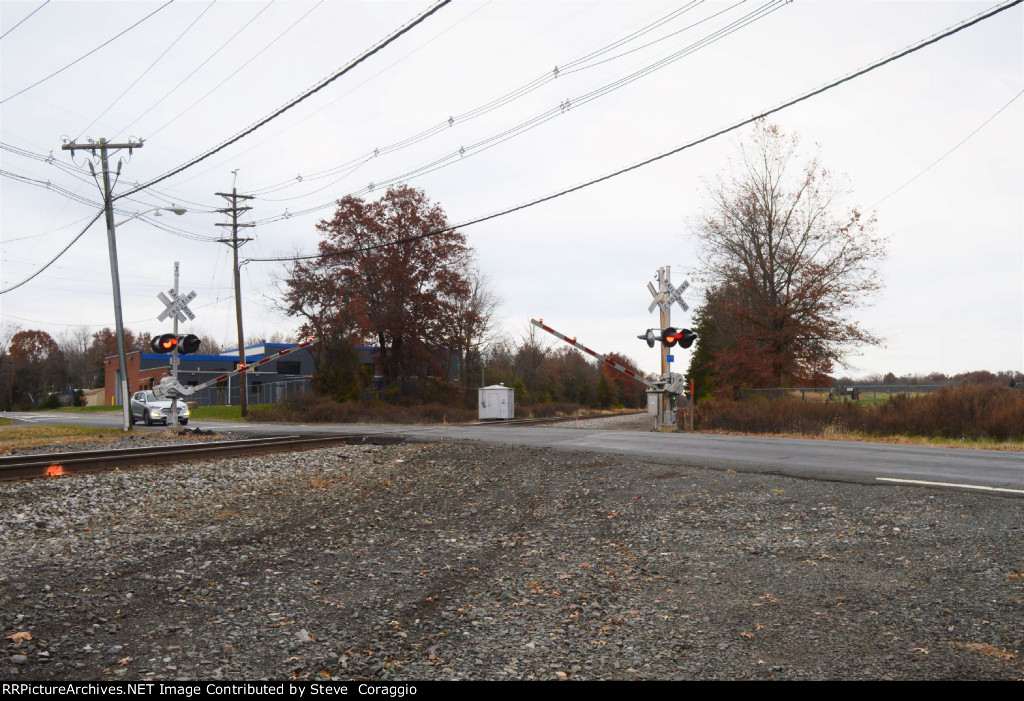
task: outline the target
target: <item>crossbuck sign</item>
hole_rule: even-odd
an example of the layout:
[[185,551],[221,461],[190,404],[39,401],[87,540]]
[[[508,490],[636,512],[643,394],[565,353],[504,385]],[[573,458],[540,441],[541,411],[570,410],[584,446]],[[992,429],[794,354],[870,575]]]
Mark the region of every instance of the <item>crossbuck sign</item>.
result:
[[648,288],[654,298],[649,307],[649,312],[653,312],[656,307],[660,306],[663,312],[668,312],[673,302],[677,302],[684,312],[688,311],[689,307],[682,297],[683,292],[689,287],[689,281],[684,281],[681,286],[677,288],[669,281],[665,281],[661,290],[657,290],[652,283],[648,283]]
[[176,317],[179,322],[186,322],[186,316],[188,320],[194,320],[195,316],[188,306],[188,302],[192,301],[197,295],[195,291],[193,291],[184,296],[180,296],[172,289],[168,291],[170,297],[162,292],[158,294],[158,299],[165,304],[166,309],[157,317],[158,321],[163,321],[168,318]]

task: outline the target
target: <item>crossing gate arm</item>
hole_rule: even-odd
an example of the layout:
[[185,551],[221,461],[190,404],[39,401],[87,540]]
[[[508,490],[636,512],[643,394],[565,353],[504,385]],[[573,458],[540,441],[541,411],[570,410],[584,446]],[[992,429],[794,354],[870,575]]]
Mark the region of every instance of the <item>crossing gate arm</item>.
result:
[[623,373],[651,389],[656,391],[660,388],[648,380],[640,373],[584,346],[577,341],[575,337],[570,338],[548,326],[543,323],[543,320],[537,320],[531,319],[531,324],[536,326],[561,339],[576,348],[598,359],[604,364],[613,368]]
[[154,389],[154,393],[159,397],[188,397],[199,391],[223,381],[229,378],[249,371],[259,366],[316,344],[316,340],[311,340],[304,343],[286,349],[276,354],[262,359],[254,363],[243,365],[234,371],[222,375],[195,386],[188,387],[184,386],[169,376],[162,378],[159,384]]

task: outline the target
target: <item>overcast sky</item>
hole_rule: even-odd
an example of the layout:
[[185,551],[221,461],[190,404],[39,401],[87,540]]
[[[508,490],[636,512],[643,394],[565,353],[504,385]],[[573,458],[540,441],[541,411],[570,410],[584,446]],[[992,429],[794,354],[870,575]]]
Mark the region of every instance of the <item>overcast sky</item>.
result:
[[[182,329],[229,344],[235,337],[231,250],[214,240],[228,232],[217,191],[253,194],[242,258],[267,258],[315,251],[316,225],[346,193],[374,198],[396,177],[422,190],[457,224],[554,193],[672,149],[755,115],[996,6],[995,2],[493,2],[449,4],[367,61],[229,148],[118,204],[117,221],[171,202],[191,211],[128,221],[116,229],[125,325],[135,331],[166,332],[157,295],[171,286],[174,260],[181,261],[181,291],[195,290],[195,320]],[[88,153],[61,151],[62,139],[146,139],[144,148],[113,156],[123,161],[116,191],[159,177],[243,131],[344,66],[431,6],[431,2],[207,2],[4,2],[0,6],[0,130],[2,137],[0,290],[17,284],[51,260],[97,212],[101,195],[88,170]],[[890,243],[882,293],[852,315],[887,342],[854,357],[839,374],[1024,370],[1024,97],[1024,11],[1023,4],[852,81],[773,115],[772,120],[849,181],[853,203],[873,211]],[[658,354],[635,337],[658,322],[646,287],[660,266],[670,265],[673,282],[694,281],[685,298],[695,307],[702,292],[694,229],[709,201],[705,185],[728,169],[748,126],[602,183],[463,230],[501,303],[502,329],[518,338],[534,316],[600,352],[623,351],[645,371],[658,370]],[[58,335],[80,327],[114,326],[106,231],[101,218],[54,264],[25,285],[0,296],[3,322]],[[286,271],[283,263],[251,262],[241,268],[246,337],[293,331],[297,324],[276,310],[276,282]],[[536,87],[470,119],[473,111],[536,81]],[[400,143],[451,118],[454,124],[408,146]],[[413,177],[405,175],[445,156],[444,167]],[[692,317],[675,307],[672,325],[685,327]],[[680,352],[674,370],[685,371],[689,353]],[[521,133],[513,129],[551,110]]]

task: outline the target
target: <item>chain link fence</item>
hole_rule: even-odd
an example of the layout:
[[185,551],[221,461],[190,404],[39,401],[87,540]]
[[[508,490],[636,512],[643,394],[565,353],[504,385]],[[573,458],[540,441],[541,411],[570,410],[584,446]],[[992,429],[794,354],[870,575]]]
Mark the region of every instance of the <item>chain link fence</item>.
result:
[[[248,381],[248,404],[273,404],[286,402],[312,390],[311,380],[307,377],[276,382]],[[189,398],[189,403],[199,407],[218,406],[240,406],[240,384],[235,377],[233,382],[227,381],[201,390]]]

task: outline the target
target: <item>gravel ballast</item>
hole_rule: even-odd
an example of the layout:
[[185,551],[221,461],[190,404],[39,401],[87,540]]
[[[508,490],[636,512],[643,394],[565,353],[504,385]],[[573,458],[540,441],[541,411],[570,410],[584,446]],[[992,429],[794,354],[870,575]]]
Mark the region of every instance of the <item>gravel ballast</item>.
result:
[[0,677],[11,680],[519,679],[1023,679],[1024,527],[1021,499],[909,487],[876,487],[697,469],[610,456],[468,444],[357,446],[0,484],[0,622],[3,638]]

